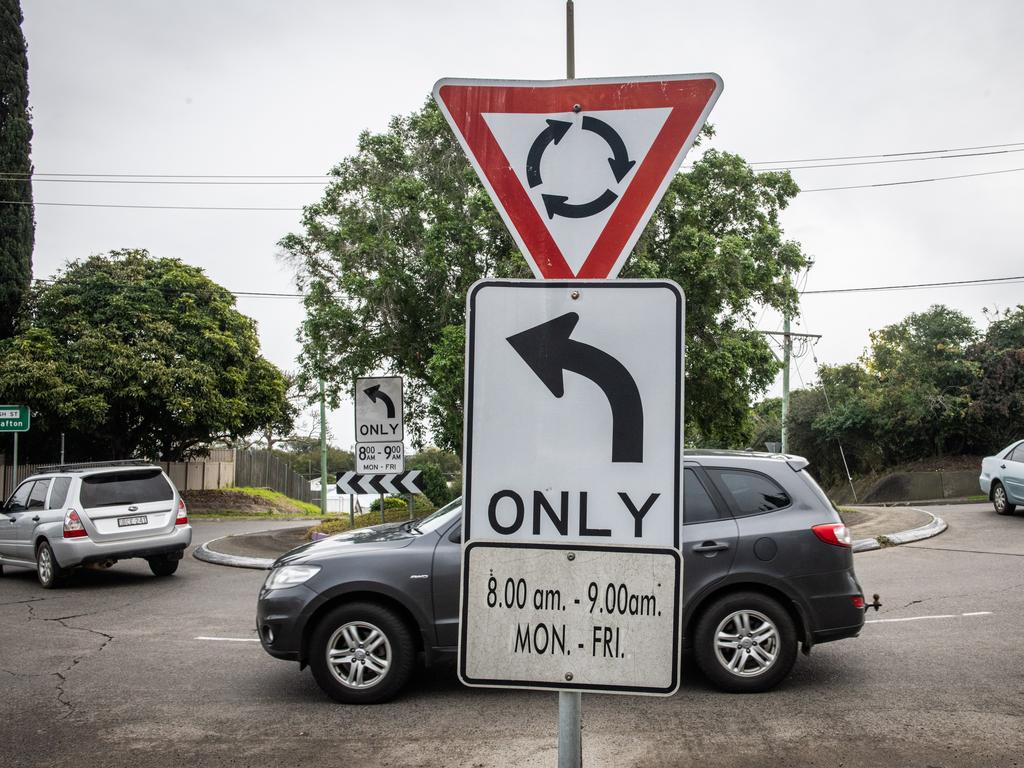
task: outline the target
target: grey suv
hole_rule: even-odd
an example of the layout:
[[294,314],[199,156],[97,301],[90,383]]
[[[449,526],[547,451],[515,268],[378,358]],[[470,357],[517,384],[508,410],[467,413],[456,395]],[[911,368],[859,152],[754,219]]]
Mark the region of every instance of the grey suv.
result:
[[35,568],[40,583],[45,589],[59,586],[73,567],[88,564],[111,565],[120,559],[145,558],[155,576],[169,576],[175,572],[184,550],[191,542],[191,528],[184,503],[170,479],[158,466],[128,461],[85,467],[63,466],[30,477],[20,484],[0,510],[0,574],[5,566]]
[[[795,661],[799,645],[807,653],[813,645],[858,635],[864,623],[864,595],[854,573],[850,533],[800,458],[746,452],[688,452],[685,457],[683,531],[684,587],[683,635],[700,668],[716,686],[730,692],[756,692],[770,689],[787,676]],[[379,526],[341,534],[294,549],[276,561],[258,597],[257,626],[263,648],[271,655],[309,665],[319,685],[329,696],[344,703],[374,703],[389,700],[405,685],[419,656],[427,665],[458,652],[461,503],[456,501],[421,521]]]

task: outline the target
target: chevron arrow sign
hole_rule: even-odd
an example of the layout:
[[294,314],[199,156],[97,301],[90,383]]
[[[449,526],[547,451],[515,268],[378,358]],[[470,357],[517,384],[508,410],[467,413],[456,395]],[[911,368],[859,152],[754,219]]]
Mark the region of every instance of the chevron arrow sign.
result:
[[400,473],[380,474],[363,474],[349,471],[342,474],[338,479],[336,486],[339,493],[346,494],[423,494],[419,470],[412,470]]

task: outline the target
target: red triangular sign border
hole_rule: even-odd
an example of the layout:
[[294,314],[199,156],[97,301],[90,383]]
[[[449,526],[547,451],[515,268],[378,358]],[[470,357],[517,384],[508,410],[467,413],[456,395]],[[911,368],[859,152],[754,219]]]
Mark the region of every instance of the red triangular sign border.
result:
[[[538,279],[599,279],[615,277],[696,138],[723,87],[721,78],[714,73],[626,78],[532,81],[441,79],[435,85],[433,95]],[[585,113],[591,111],[670,107],[671,112],[578,273],[571,269],[483,117],[484,113],[522,113],[551,114],[568,112],[579,103]]]

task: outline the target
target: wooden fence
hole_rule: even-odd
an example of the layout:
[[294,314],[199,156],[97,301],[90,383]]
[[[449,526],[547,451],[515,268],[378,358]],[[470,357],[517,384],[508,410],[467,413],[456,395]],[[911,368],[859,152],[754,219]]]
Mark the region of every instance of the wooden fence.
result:
[[[307,480],[293,471],[287,462],[265,451],[256,450],[212,449],[208,457],[185,462],[159,462],[179,490],[207,490],[233,486],[266,487],[280,492],[294,499],[312,502],[313,494]],[[18,464],[17,478],[13,477],[13,466],[7,463],[6,455],[0,453],[0,498],[6,500],[18,483],[45,467],[53,464]]]

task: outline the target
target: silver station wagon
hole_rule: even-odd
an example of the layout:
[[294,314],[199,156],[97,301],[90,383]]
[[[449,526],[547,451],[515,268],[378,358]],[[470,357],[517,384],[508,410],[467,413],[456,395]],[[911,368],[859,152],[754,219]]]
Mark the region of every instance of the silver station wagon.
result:
[[154,575],[167,577],[175,572],[192,535],[184,502],[170,479],[159,467],[143,462],[126,461],[84,466],[59,466],[30,477],[20,484],[0,510],[0,568],[14,566],[35,569],[40,583],[45,589],[59,586],[74,567],[91,564],[109,566],[120,560],[145,557]]

